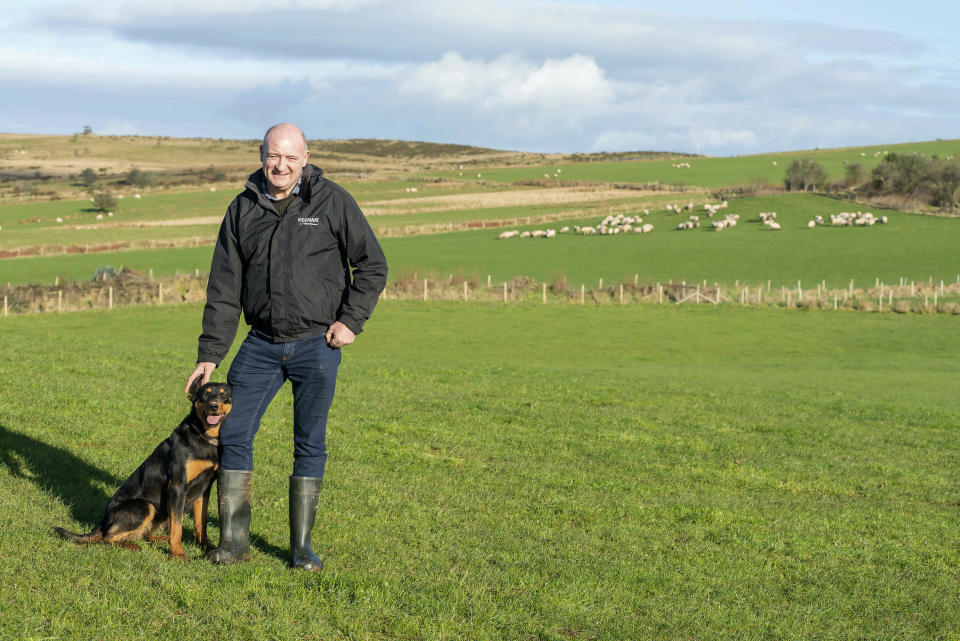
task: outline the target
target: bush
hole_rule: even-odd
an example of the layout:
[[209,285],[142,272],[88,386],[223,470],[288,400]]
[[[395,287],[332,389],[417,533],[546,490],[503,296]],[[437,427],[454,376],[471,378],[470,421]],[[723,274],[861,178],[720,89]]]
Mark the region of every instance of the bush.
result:
[[133,186],[142,188],[154,185],[157,181],[156,176],[153,174],[145,172],[137,168],[135,168],[130,170],[126,177],[126,182]]
[[109,194],[105,192],[101,192],[93,196],[93,206],[96,211],[106,212],[113,209],[116,205],[116,200]]
[[96,184],[98,177],[97,173],[90,168],[86,168],[80,173],[79,177],[80,183],[84,186],[89,188]]
[[955,162],[945,162],[936,157],[928,157],[917,154],[889,154],[872,172],[868,195],[899,195],[938,207],[952,207],[957,204],[957,194],[960,187],[960,166]]

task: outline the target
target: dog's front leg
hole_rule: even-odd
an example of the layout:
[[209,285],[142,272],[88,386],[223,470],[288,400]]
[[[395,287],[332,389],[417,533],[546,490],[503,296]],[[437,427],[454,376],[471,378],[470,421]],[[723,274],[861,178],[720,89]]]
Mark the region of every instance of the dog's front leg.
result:
[[206,550],[208,543],[206,530],[208,511],[209,497],[212,485],[211,485],[192,503],[195,535],[200,545]]
[[169,523],[169,540],[173,557],[182,560],[187,560],[182,548],[182,525],[186,496],[186,489],[185,474],[182,470],[179,475],[172,475],[168,491]]

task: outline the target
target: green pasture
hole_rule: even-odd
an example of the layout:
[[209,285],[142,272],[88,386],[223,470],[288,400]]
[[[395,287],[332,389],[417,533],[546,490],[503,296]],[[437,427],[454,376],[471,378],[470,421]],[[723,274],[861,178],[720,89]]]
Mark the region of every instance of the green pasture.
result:
[[[806,287],[825,280],[829,288],[844,288],[852,278],[858,288],[874,284],[877,278],[888,284],[906,280],[954,282],[960,274],[960,220],[870,209],[877,216],[888,215],[889,223],[868,228],[819,226],[808,230],[807,223],[819,214],[829,221],[829,214],[866,208],[852,203],[814,195],[796,194],[732,200],[722,214],[740,214],[739,225],[721,232],[712,231],[701,207],[694,210],[702,218],[699,230],[675,231],[676,224],[688,217],[652,207],[645,219],[656,226],[652,234],[608,236],[560,235],[552,239],[496,239],[502,228],[409,237],[381,239],[394,278],[411,276],[441,278],[453,274],[485,281],[488,274],[495,283],[521,276],[547,282],[565,277],[571,287],[593,287],[602,277],[608,285],[638,276],[642,283],[688,282],[769,284],[773,287],[795,286],[799,279]],[[0,260],[0,283],[51,282],[55,279],[87,280],[97,266],[107,264],[163,274],[209,269],[212,247],[141,250],[82,255],[52,256]],[[596,225],[606,212],[601,208],[594,216],[516,228],[559,228],[564,224]],[[757,222],[760,211],[776,211],[783,230],[774,232]],[[428,214],[418,220],[453,219],[450,215]],[[417,219],[391,220],[385,216],[385,223],[417,224]],[[456,215],[471,219],[486,217],[482,211]],[[642,215],[641,203],[633,213]],[[678,205],[687,198],[673,199]]]
[[[838,180],[844,177],[846,164],[862,164],[865,178],[871,169],[882,161],[884,150],[893,153],[920,153],[945,157],[951,155],[960,156],[960,140],[944,141],[836,149],[796,151],[748,156],[722,157],[704,157],[602,162],[560,163],[537,167],[488,168],[463,173],[462,180],[510,182],[524,180],[577,180],[634,183],[660,183],[690,185],[717,188],[756,183],[782,185],[786,170],[792,160],[810,159],[822,164],[830,180]],[[446,172],[438,175],[459,178],[459,172]],[[681,163],[688,163],[690,167],[674,167]]]
[[384,302],[345,355],[328,431],[330,456],[313,544],[326,563],[319,576],[287,569],[287,478],[292,464],[289,387],[283,388],[264,419],[257,443],[251,531],[255,554],[246,565],[219,568],[208,565],[186,526],[187,564],[170,560],[167,544],[146,544],[140,553],[104,546],[81,547],[58,538],[52,527],[91,530],[116,487],[187,412],[182,386],[193,365],[202,306],[186,305],[0,319],[0,349],[17,363],[0,371],[0,559],[2,638],[130,640],[160,630],[170,639],[666,639],[950,639],[960,637],[960,457],[956,446],[960,368],[956,317],[702,307],[428,304]]
[[[97,220],[98,212],[88,200],[44,201],[0,207],[0,249],[49,245],[83,245],[123,241],[162,240],[215,235],[219,224],[199,225],[136,227],[132,225],[156,222],[170,223],[174,221],[196,218],[221,218],[240,188],[219,188],[215,190],[168,192],[128,190],[112,210],[114,215]],[[456,194],[491,193],[505,189],[503,185],[427,183],[421,181],[349,182],[343,184],[360,203],[396,200],[390,207],[403,207],[403,200],[427,196],[440,196]],[[370,217],[372,226],[412,225],[479,219],[475,216],[456,211],[422,214],[412,213]],[[528,214],[503,211],[482,218],[514,217]],[[418,192],[406,192],[410,187],[416,187]],[[412,207],[424,207],[422,203],[412,203]],[[631,194],[625,190],[624,197],[629,200]],[[141,199],[134,198],[133,193],[141,193]]]
[[[772,287],[796,286],[798,279],[810,285],[826,280],[828,287],[843,288],[854,278],[857,287],[873,284],[877,278],[888,284],[902,279],[955,281],[960,273],[960,221],[875,210],[874,215],[888,215],[890,223],[867,228],[819,226],[809,230],[806,225],[817,213],[829,221],[829,214],[860,208],[849,203],[812,195],[790,195],[729,201],[725,214],[740,214],[739,225],[721,232],[714,232],[700,209],[701,228],[678,232],[675,225],[689,216],[652,210],[644,219],[655,224],[654,233],[639,235],[598,236],[560,235],[552,239],[495,239],[500,229],[383,240],[395,276],[415,272],[420,276],[444,277],[451,273],[484,280],[489,273],[494,283],[523,275],[543,282],[566,277],[569,285],[593,287],[601,277],[608,284],[633,279],[634,273],[645,283],[674,281],[766,284],[769,280]],[[782,230],[770,231],[757,220],[760,211],[776,211]],[[519,227],[559,228],[562,222]],[[577,222],[594,225],[600,220],[591,217]]]

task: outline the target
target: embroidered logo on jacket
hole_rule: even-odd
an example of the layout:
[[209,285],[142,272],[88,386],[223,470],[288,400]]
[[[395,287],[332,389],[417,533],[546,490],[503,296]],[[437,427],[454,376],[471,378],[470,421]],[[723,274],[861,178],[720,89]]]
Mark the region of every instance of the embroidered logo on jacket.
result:
[[309,218],[305,217],[301,217],[297,219],[298,224],[302,226],[305,225],[311,225],[315,226],[319,225],[320,217],[313,217]]

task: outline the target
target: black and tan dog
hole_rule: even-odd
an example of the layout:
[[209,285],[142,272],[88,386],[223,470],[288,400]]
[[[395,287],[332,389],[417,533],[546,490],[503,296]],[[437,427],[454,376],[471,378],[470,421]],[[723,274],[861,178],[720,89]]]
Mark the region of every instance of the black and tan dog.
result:
[[[54,528],[64,537],[82,543],[104,543],[140,550],[132,541],[146,538],[152,541],[169,540],[173,557],[185,559],[181,543],[183,518],[186,505],[192,505],[195,535],[202,546],[207,547],[206,522],[209,495],[219,465],[218,440],[221,425],[232,406],[232,389],[227,383],[209,383],[201,386],[199,376],[189,389],[192,410],[169,437],[165,439],[123,484],[109,501],[104,517],[96,530],[84,535],[72,533],[62,528]],[[169,536],[153,537],[152,532],[165,526],[169,528]]]

